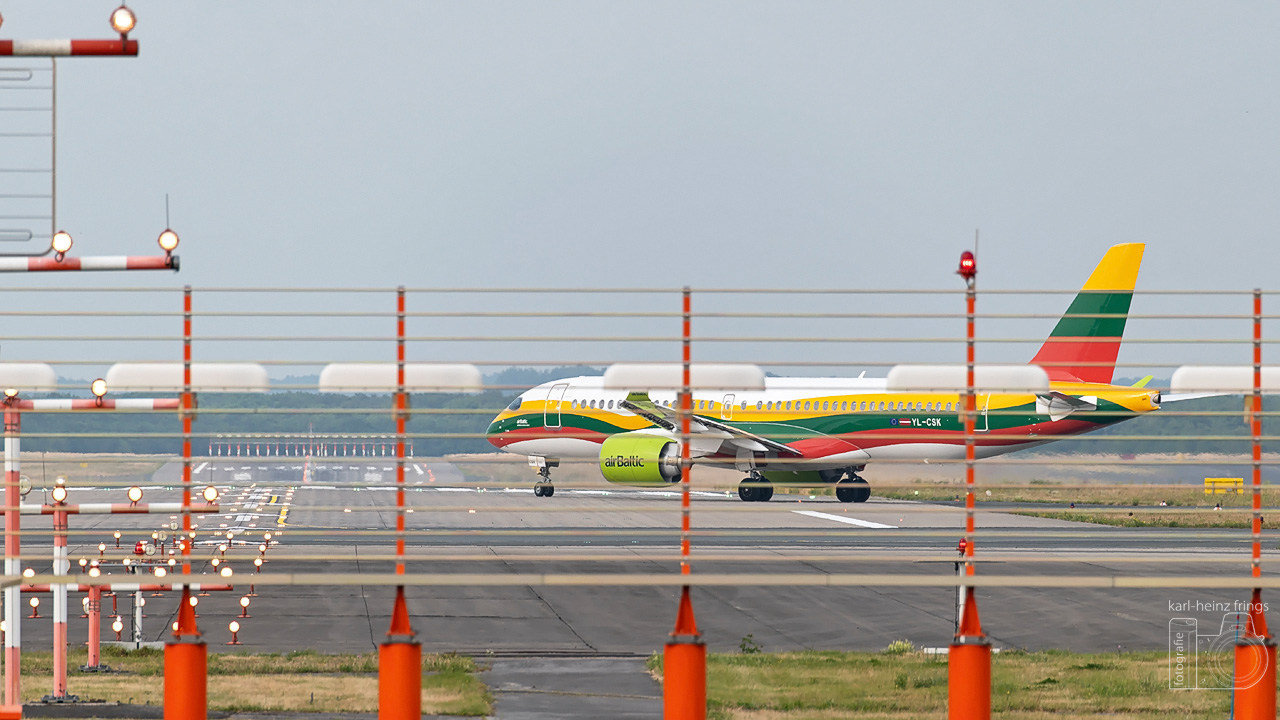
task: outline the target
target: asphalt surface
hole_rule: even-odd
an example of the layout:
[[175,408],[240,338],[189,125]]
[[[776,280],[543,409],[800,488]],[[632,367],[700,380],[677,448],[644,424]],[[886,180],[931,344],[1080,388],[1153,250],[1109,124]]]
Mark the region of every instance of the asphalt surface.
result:
[[[229,647],[227,624],[239,611],[264,531],[280,533],[266,555],[268,572],[391,572],[395,515],[394,464],[384,457],[303,464],[292,459],[254,458],[196,464],[195,482],[221,488],[220,513],[197,518],[196,568],[203,582],[223,582],[211,564],[228,532],[234,534],[225,560],[234,570],[235,590],[200,597],[200,624],[212,650],[372,652],[387,632],[393,590],[383,587],[258,587],[239,635],[242,645]],[[410,612],[425,651],[471,653],[492,667],[483,676],[495,690],[500,717],[653,717],[659,690],[643,669],[643,658],[660,649],[673,625],[678,591],[669,587],[573,587],[491,586],[410,588]],[[674,491],[558,489],[554,498],[536,498],[529,485],[472,487],[448,464],[412,462],[407,477],[409,571],[417,573],[678,573],[679,499]],[[743,503],[723,493],[697,493],[693,507],[693,572],[951,574],[963,511],[955,506],[878,500],[859,505],[779,494],[769,503]],[[901,638],[926,647],[945,647],[954,632],[955,593],[944,587],[695,587],[697,622],[712,651],[736,651],[746,639],[767,651],[811,649],[878,650]],[[1247,532],[1111,528],[985,511],[979,515],[979,572],[992,574],[1087,575],[1247,574]],[[979,596],[984,627],[998,647],[1092,651],[1165,649],[1170,619],[1196,616],[1203,634],[1217,633],[1223,613],[1195,609],[1243,598],[1230,590],[984,589]],[[97,558],[99,541],[108,574],[137,582],[119,562],[137,540],[167,530],[170,516],[83,516],[71,517],[71,558]],[[50,547],[48,518],[25,516],[24,550],[37,570],[45,572]],[[172,593],[146,598],[145,640],[161,640],[177,609]],[[179,467],[171,463],[158,471],[143,501],[176,500]],[[52,629],[47,594],[40,619],[23,621],[24,647],[48,647]],[[74,488],[72,502],[121,501],[122,491]],[[1264,567],[1280,562],[1275,534],[1268,536]],[[114,598],[129,635],[132,597]],[[69,637],[85,638],[87,620],[71,615]],[[122,550],[114,549],[114,530],[122,531]],[[105,620],[103,638],[113,638]]]

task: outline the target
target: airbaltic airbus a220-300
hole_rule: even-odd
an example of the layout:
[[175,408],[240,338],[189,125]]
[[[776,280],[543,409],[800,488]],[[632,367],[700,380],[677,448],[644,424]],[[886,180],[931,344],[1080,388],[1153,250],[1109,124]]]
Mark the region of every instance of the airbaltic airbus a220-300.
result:
[[[867,464],[884,461],[963,459],[964,427],[960,412],[962,395],[955,393],[890,391],[884,378],[767,378],[764,391],[694,393],[690,454],[704,464],[738,469],[749,474],[738,488],[742,501],[769,501],[775,484],[832,485],[841,502],[864,502],[871,490],[860,474]],[[1080,434],[1159,409],[1162,397],[1158,391],[1111,384],[1144,248],[1142,244],[1119,244],[1109,249],[1031,363],[1043,367],[1051,381],[1047,393],[979,393],[976,398],[976,456],[985,458]],[[495,447],[528,457],[541,476],[534,489],[539,497],[553,495],[550,472],[564,458],[597,459],[603,476],[611,482],[633,485],[659,485],[679,481],[680,432],[677,423],[677,393],[605,389],[603,378],[587,376],[547,382],[523,393],[493,420],[486,436]]]

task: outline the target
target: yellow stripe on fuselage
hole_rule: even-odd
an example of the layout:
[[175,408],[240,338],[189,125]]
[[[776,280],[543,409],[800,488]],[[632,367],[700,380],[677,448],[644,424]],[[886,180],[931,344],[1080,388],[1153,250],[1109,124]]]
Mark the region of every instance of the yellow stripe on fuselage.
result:
[[[774,402],[774,407],[757,408],[755,401],[749,401],[746,409],[736,404],[726,412],[722,402],[695,401],[693,412],[716,420],[780,422],[840,414],[880,412],[959,412],[964,396],[953,393],[899,393],[872,392],[864,393],[795,398]],[[1157,409],[1152,400],[1154,391],[1126,386],[1080,383],[1051,383],[1051,390],[1078,397],[1095,397],[1115,403],[1133,412],[1142,413]],[[627,412],[586,407],[573,407],[572,401],[562,401],[559,410],[560,415],[594,418],[621,428],[625,431],[651,427],[647,420]],[[997,411],[1035,403],[1036,397],[1029,393],[978,395],[976,405],[979,410]],[[499,420],[522,414],[556,412],[555,402],[533,400],[524,403],[519,411],[505,410],[495,418]]]

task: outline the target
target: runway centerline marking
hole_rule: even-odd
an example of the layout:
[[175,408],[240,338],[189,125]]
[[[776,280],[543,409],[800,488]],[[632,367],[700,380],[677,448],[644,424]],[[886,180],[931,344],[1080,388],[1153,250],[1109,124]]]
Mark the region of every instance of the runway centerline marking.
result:
[[878,529],[896,529],[896,526],[862,520],[855,518],[836,515],[816,511],[802,510],[793,510],[792,512],[797,514],[849,524],[867,528]]

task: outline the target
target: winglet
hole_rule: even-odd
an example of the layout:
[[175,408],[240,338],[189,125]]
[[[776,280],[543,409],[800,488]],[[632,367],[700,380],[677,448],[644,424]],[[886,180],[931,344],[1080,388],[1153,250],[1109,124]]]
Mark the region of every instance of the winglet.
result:
[[1137,382],[1132,385],[1133,388],[1139,388],[1137,389],[1145,388],[1149,382],[1153,379],[1153,375],[1147,375]]

